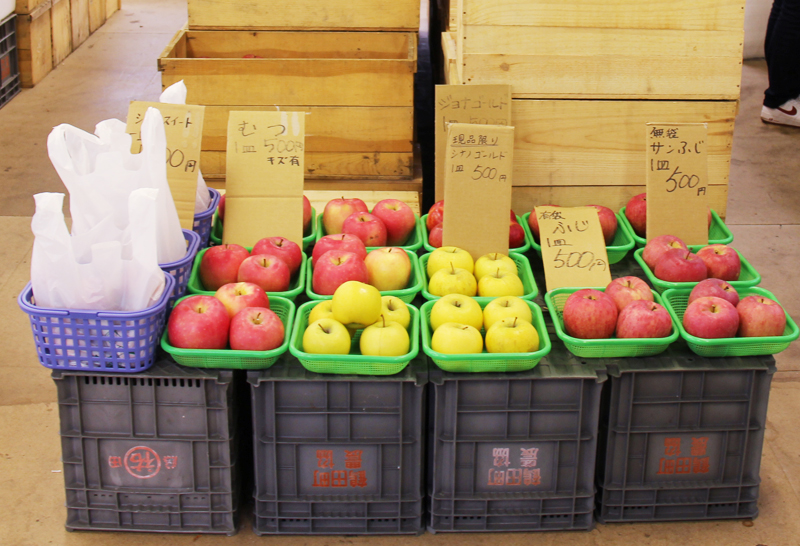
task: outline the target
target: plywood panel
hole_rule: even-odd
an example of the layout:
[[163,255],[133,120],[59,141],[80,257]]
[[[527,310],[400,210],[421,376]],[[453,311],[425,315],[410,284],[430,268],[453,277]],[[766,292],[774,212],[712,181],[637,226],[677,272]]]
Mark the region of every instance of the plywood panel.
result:
[[70,5],[70,0],[58,0],[52,4],[51,13],[52,53],[52,59],[54,67],[61,63],[72,51],[72,31]]
[[90,33],[93,33],[104,24],[106,17],[105,8],[106,10],[106,0],[89,0],[89,29]]
[[89,0],[69,0],[70,6],[73,50],[75,49],[85,41],[90,34],[89,29]]
[[[39,83],[53,68],[50,5],[49,1],[45,4],[40,4],[35,15],[18,15],[16,19],[17,23],[17,42],[21,87],[32,87]],[[42,12],[41,8],[46,8]]]

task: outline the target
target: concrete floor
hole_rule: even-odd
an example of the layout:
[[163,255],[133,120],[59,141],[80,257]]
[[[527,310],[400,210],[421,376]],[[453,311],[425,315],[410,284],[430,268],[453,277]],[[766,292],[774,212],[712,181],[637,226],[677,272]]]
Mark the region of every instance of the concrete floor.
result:
[[[800,439],[795,420],[800,411],[800,347],[798,343],[777,357],[779,371],[773,382],[761,473],[760,517],[753,522],[730,521],[676,524],[600,525],[591,533],[549,533],[533,535],[424,535],[418,538],[299,537],[259,538],[252,534],[246,514],[241,532],[235,537],[137,535],[122,533],[67,533],[63,527],[65,516],[55,391],[48,372],[37,364],[26,316],[18,310],[15,299],[29,277],[29,262],[32,239],[29,228],[33,207],[32,193],[64,190],[46,155],[46,138],[52,126],[66,122],[90,131],[98,121],[112,117],[125,118],[130,99],[156,100],[160,92],[160,75],[156,69],[156,58],[186,19],[186,1],[124,0],[122,9],[34,89],[25,90],[0,111],[0,231],[5,234],[0,241],[0,377],[0,545],[18,546],[39,545],[250,544],[266,542],[290,546],[318,546],[340,544],[398,545],[403,544],[484,546],[502,541],[509,546],[534,542],[543,545],[612,545],[671,546],[679,544],[742,546],[800,545]],[[764,61],[751,61],[743,66],[741,107],[735,127],[727,223],[735,234],[735,245],[763,275],[762,286],[774,292],[792,316],[800,319],[800,295],[794,275],[800,265],[800,179],[800,130],[761,124],[759,114],[762,94],[767,84]]]

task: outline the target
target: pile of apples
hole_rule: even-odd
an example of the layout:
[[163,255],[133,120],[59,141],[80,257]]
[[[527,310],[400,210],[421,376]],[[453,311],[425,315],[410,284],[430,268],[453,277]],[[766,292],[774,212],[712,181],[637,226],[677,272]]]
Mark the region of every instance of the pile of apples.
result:
[[683,316],[682,323],[687,333],[696,337],[710,339],[741,337],[767,337],[783,335],[786,325],[786,314],[781,305],[769,298],[759,295],[751,295],[741,299],[735,288],[725,281],[717,278],[702,280],[694,287],[688,299],[688,305]]
[[[607,207],[599,205],[586,205],[589,207],[595,208],[597,211],[605,243],[607,246],[612,244],[616,234],[618,223],[616,215],[613,210]],[[540,230],[537,215],[536,217],[535,208],[531,210],[528,219],[528,224],[534,239],[538,244],[540,241]],[[558,205],[553,205],[539,205],[541,206],[558,207]]]
[[[428,233],[428,244],[435,248],[440,248],[443,244],[442,239],[444,207],[444,199],[433,204],[429,209],[426,221],[426,226]],[[525,243],[525,237],[524,230],[518,222],[516,214],[511,209],[510,214],[509,243],[509,248],[511,249],[523,247]]]
[[670,282],[698,282],[710,277],[730,281],[738,280],[741,272],[741,261],[738,253],[732,248],[723,244],[712,244],[702,248],[695,254],[691,252],[682,240],[672,235],[664,235],[651,239],[646,245],[642,253],[642,258],[647,265],[658,279]]
[[654,302],[654,297],[650,288],[642,279],[632,276],[627,276],[612,280],[604,291],[592,289],[582,289],[573,293],[567,298],[562,311],[564,326],[568,335],[581,339],[608,339],[616,334],[616,338],[661,338],[669,336],[672,331],[672,320],[668,311],[661,305]]
[[391,296],[382,296],[374,286],[355,281],[348,281],[336,289],[332,299],[319,302],[310,312],[302,343],[304,352],[314,354],[344,355],[350,353],[352,337],[357,330],[363,329],[359,342],[361,355],[378,356],[402,356],[409,352],[410,338],[407,330],[410,324],[410,313],[405,303],[398,298]]
[[428,292],[435,296],[445,296],[449,294],[459,294],[467,296],[495,297],[524,295],[524,287],[517,270],[517,266],[513,259],[503,253],[492,253],[482,256],[475,262],[468,251],[455,247],[449,246],[435,249],[428,257],[427,265],[428,285]]
[[229,345],[232,350],[265,351],[280,347],[284,340],[285,333],[283,322],[269,307],[269,299],[265,291],[257,285],[245,282],[225,284],[218,289],[214,296],[195,295],[182,300],[173,308],[168,322],[167,329],[170,344],[175,347],[190,349],[224,349]]
[[[303,196],[303,232],[305,236],[311,233],[312,208],[310,202],[306,196]],[[217,212],[219,220],[224,223],[225,206],[226,194],[223,193],[218,204]]]
[[[625,210],[625,216],[631,225],[635,233],[640,237],[646,237],[646,231],[647,210],[646,201],[646,193],[640,193],[631,198],[626,205]],[[710,228],[712,221],[712,215],[709,207],[708,214],[708,227]]]
[[445,354],[471,354],[483,352],[484,340],[481,329],[485,331],[485,346],[488,353],[529,353],[539,349],[540,343],[538,332],[532,324],[532,314],[528,305],[518,297],[501,297],[493,300],[482,310],[478,302],[470,297],[458,294],[450,294],[441,298],[431,307],[430,324],[432,330],[431,347],[434,351]]
[[387,199],[377,202],[371,213],[363,200],[356,198],[348,199],[342,198],[328,201],[323,211],[322,220],[326,235],[334,235],[342,233],[354,235],[362,241],[366,247],[401,246],[406,243],[413,233],[416,226],[416,216],[411,208],[405,202],[395,199]]

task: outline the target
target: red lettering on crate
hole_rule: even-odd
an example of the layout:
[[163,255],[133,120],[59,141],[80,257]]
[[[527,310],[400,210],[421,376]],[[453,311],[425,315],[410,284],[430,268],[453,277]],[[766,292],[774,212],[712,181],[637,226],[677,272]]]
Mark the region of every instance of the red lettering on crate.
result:
[[709,471],[709,457],[681,457],[683,458],[672,459],[660,458],[658,475],[685,474],[707,474]]
[[535,486],[541,484],[541,478],[540,469],[537,468],[533,469],[525,468],[523,471],[523,479],[524,485]]
[[333,455],[333,450],[317,450],[316,454],[318,461],[318,468],[334,468]]
[[362,488],[367,487],[367,481],[366,472],[362,470],[363,471],[349,471],[349,481],[351,487],[360,487]]
[[661,457],[659,465],[659,471],[656,473],[660,475],[668,474],[670,475],[675,473],[675,460],[662,458]]
[[694,458],[692,467],[693,473],[698,474],[705,474],[709,472],[709,457],[703,457],[699,458]]
[[343,470],[335,470],[331,472],[331,487],[347,487],[347,471]]
[[151,448],[144,446],[136,446],[128,451],[124,458],[124,465],[129,474],[140,479],[148,479],[157,475],[161,467],[161,462],[157,453]]
[[691,473],[692,461],[691,457],[682,457],[677,459],[676,460],[676,465],[675,474],[686,474]]
[[679,456],[681,452],[681,438],[665,438],[664,443],[665,450],[664,455],[667,456]]
[[164,456],[163,459],[164,459],[165,467],[168,470],[172,470],[176,468],[178,463],[178,457],[176,456]]
[[520,465],[524,468],[532,468],[537,466],[538,448],[531,448],[529,449],[521,448],[520,461]]
[[326,471],[315,470],[314,475],[314,479],[312,487],[330,487],[330,473]]
[[494,463],[492,464],[496,467],[504,466],[507,467],[510,465],[510,448],[494,448],[493,451]]
[[312,487],[357,487],[362,488],[367,487],[368,483],[366,472],[362,470],[358,471],[335,470],[327,471],[315,470]]
[[501,470],[489,469],[488,474],[488,481],[487,485],[492,486],[500,486],[505,485],[505,471]]
[[113,468],[118,468],[122,467],[122,458],[118,456],[109,456],[108,461],[110,467]]
[[538,463],[538,456],[539,448],[520,448],[520,456],[519,466],[522,468],[507,468],[504,470],[499,470],[498,468],[508,467],[512,464],[510,458],[510,448],[493,448],[492,452],[494,468],[489,469],[487,486],[532,486],[541,485],[541,472],[539,468],[534,468]]
[[522,485],[522,469],[508,469],[506,472],[506,484],[511,486],[516,485]]
[[349,469],[357,469],[361,468],[362,460],[362,456],[363,452],[360,450],[351,451],[345,450],[345,467]]
[[696,438],[693,437],[691,443],[691,455],[694,457],[700,457],[706,455],[706,451],[707,447],[708,437],[704,437]]

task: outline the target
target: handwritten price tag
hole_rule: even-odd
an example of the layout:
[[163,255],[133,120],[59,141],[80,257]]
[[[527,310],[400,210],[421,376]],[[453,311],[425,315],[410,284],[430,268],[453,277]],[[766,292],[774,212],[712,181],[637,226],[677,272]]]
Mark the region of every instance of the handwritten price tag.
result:
[[568,208],[541,206],[533,209],[539,222],[543,264],[546,280],[547,290],[563,287],[606,287],[611,281],[611,277],[606,248],[598,215],[596,209],[589,207]]
[[707,124],[688,124],[648,123],[647,128],[647,240],[666,234],[677,236],[688,244],[708,244],[708,207],[707,129]]

